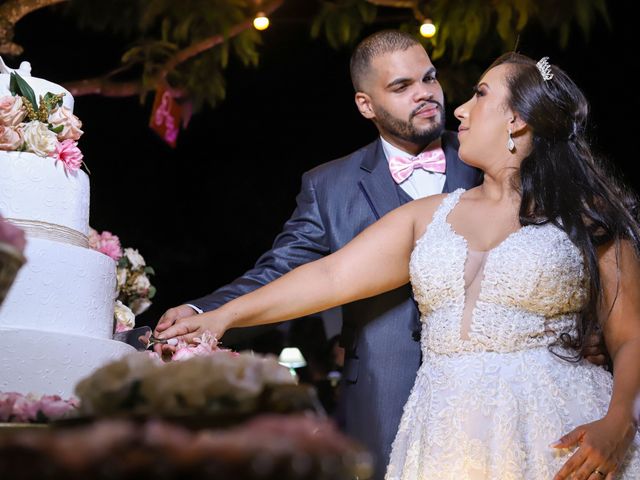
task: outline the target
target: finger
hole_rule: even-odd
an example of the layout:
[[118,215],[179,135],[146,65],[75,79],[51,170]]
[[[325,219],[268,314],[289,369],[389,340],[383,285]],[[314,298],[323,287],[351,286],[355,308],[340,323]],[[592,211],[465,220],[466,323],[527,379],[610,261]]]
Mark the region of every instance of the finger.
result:
[[158,338],[163,339],[176,338],[180,339],[180,337],[196,332],[199,328],[199,323],[197,317],[186,317],[179,320],[165,330],[158,334]]
[[603,476],[595,472],[597,468],[597,464],[593,461],[589,461],[589,458],[585,458],[585,460],[580,467],[576,469],[573,479],[578,480],[602,480]]
[[550,445],[553,448],[569,448],[580,443],[579,442],[584,434],[582,427],[578,427],[560,438],[560,439]]
[[557,473],[553,480],[567,480],[569,479],[574,480],[574,478],[588,478],[586,477],[574,477],[573,475],[582,465],[586,459],[586,455],[580,449],[572,455]]
[[170,326],[178,319],[178,315],[170,309],[163,314],[160,318],[156,326],[156,331],[162,331]]

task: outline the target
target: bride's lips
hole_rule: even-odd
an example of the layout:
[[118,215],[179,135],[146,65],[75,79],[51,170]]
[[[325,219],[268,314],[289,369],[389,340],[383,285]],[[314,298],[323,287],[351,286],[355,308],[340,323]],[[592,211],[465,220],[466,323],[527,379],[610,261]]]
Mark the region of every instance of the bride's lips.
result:
[[467,131],[468,129],[468,128],[460,126],[458,129],[458,136]]

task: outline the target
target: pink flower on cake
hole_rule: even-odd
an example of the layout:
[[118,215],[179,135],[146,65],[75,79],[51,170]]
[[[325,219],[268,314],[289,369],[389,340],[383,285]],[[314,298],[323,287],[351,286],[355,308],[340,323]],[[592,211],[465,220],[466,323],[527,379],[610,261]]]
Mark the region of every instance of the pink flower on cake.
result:
[[120,242],[119,237],[108,231],[104,231],[100,233],[90,227],[88,239],[90,248],[98,251],[110,257],[116,261],[120,260],[123,254]]
[[204,356],[213,354],[214,352],[227,351],[218,348],[218,342],[215,336],[208,331],[205,331],[202,336],[194,339],[195,345],[183,341],[179,341],[175,351],[171,358],[172,361],[180,361],[195,357],[196,356]]
[[68,412],[78,408],[78,401],[75,399],[66,400],[57,395],[43,395],[39,402],[39,410],[42,415],[49,419],[56,419],[65,416]]
[[15,392],[8,392],[4,393],[0,392],[0,422],[16,422],[23,423],[44,422],[61,418],[71,411],[77,409],[79,405],[77,399],[72,399],[66,400],[56,395],[52,395],[38,396],[32,393],[25,395]]
[[4,96],[0,98],[0,125],[7,126],[16,126],[23,121],[27,114],[26,108],[24,107],[21,96]]
[[76,141],[68,139],[56,144],[54,158],[62,162],[66,171],[71,172],[75,172],[82,166],[83,160],[83,155],[77,146],[77,142]]
[[13,412],[13,408],[16,401],[21,395],[16,392],[0,392],[0,422],[8,422],[12,416]]
[[62,127],[61,131],[56,135],[60,141],[69,139],[77,141],[84,132],[79,128],[82,126],[82,122],[67,107],[61,106],[51,112],[48,119],[49,123],[55,128]]
[[47,157],[56,151],[56,147],[58,143],[56,134],[50,130],[46,124],[38,121],[33,121],[23,124],[23,128],[24,138],[26,143],[27,151],[32,152],[41,157]]
[[19,150],[24,143],[24,137],[22,131],[19,127],[5,126],[0,124],[0,150],[11,151]]

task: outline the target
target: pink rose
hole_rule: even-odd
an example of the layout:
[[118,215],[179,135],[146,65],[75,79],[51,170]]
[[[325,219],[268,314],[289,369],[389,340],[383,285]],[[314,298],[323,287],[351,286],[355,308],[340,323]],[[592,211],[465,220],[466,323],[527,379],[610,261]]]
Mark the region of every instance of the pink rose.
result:
[[48,420],[54,420],[63,416],[68,412],[74,410],[76,407],[76,403],[72,400],[65,400],[57,395],[44,395],[38,403],[39,410]]
[[77,146],[77,142],[70,139],[57,143],[53,157],[62,162],[66,171],[75,172],[81,167],[82,163],[83,155]]
[[82,122],[73,114],[71,110],[63,106],[57,108],[50,113],[48,121],[54,128],[61,126],[63,127],[61,132],[56,135],[60,141],[69,139],[77,141],[84,132],[79,128],[82,126]]
[[120,242],[119,237],[115,235],[108,231],[103,231],[100,237],[100,246],[99,251],[107,255],[116,261],[117,261],[121,258],[123,254],[122,249]]
[[22,130],[18,127],[8,126],[4,126],[0,124],[0,150],[11,151],[19,150],[23,145],[25,141],[24,136]]
[[27,113],[22,101],[22,98],[17,96],[5,96],[0,98],[0,125],[9,126],[17,126],[26,117]]
[[198,356],[206,356],[221,352],[231,352],[227,349],[222,349],[218,347],[218,342],[215,336],[208,331],[204,331],[201,337],[197,337],[193,339],[196,344],[190,344],[184,341],[177,341],[176,350],[171,357],[171,361],[180,361],[189,359]]
[[103,231],[102,233],[98,233],[95,229],[90,228],[88,238],[90,248],[100,252],[112,258],[113,260],[118,261],[123,255],[122,248],[120,242],[119,237],[108,231]]
[[33,395],[29,394],[30,395],[17,397],[13,407],[13,421],[25,423],[36,420],[39,409],[39,403]]
[[0,393],[0,422],[8,422],[11,418],[13,414],[14,405],[17,399],[21,397],[20,393],[12,392],[7,392],[5,393]]

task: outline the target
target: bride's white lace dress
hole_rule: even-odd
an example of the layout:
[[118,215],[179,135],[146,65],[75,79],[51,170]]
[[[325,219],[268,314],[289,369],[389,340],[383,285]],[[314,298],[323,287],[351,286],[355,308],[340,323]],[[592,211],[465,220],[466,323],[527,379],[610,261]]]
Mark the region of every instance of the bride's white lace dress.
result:
[[[422,316],[422,340],[423,362],[406,405],[392,451],[385,479],[536,480],[552,479],[572,452],[553,449],[549,445],[577,426],[602,418],[606,414],[612,387],[611,373],[584,361],[572,363],[553,355],[548,348],[561,332],[571,332],[576,315],[586,300],[586,276],[580,252],[563,231],[551,225],[522,227],[489,252],[470,251],[464,238],[453,230],[446,218],[464,191],[457,190],[445,198],[423,236],[418,240],[410,262],[411,281]],[[637,437],[627,457],[625,468],[616,478],[640,480],[640,462]]]

